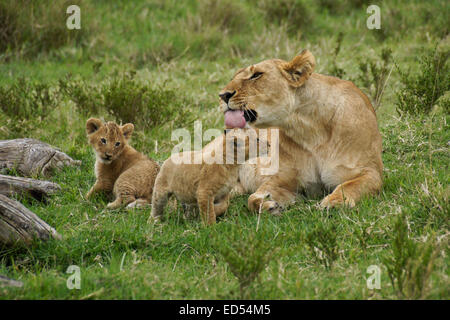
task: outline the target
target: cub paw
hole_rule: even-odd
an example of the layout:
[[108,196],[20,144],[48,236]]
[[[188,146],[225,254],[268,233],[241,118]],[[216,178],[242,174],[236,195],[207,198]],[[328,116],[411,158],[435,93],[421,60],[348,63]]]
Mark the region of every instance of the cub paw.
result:
[[107,204],[107,209],[116,209],[120,207],[121,206],[119,202],[118,204],[117,201],[112,202]]
[[147,224],[154,224],[158,223],[162,221],[162,218],[160,216],[154,217],[150,215],[150,216],[147,221]]
[[146,201],[139,200],[135,200],[127,205],[128,210],[129,209],[138,208],[143,208],[149,206],[149,203]]

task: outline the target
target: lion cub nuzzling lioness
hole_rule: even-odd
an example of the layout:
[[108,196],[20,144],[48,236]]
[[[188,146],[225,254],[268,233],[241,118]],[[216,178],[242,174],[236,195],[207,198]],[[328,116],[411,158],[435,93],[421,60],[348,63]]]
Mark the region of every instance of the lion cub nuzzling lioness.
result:
[[134,129],[134,125],[130,123],[120,126],[113,122],[103,123],[100,119],[92,118],[86,122],[86,128],[88,139],[96,154],[95,172],[97,180],[86,196],[87,199],[95,193],[101,191],[109,192],[113,191],[116,200],[106,205],[110,209],[114,209],[124,205],[128,205],[128,207],[136,207],[145,205],[151,203],[152,192],[155,180],[159,170],[159,165],[155,162],[136,150],[127,143]]
[[[249,149],[251,143],[255,148],[251,151],[256,151],[256,143],[259,140],[254,130],[240,129],[232,129],[213,141],[202,150],[185,152],[174,154],[164,162],[156,179],[152,200],[152,209],[150,219],[159,220],[170,195],[174,195],[181,203],[191,205],[197,204],[203,222],[208,225],[216,223],[216,217],[222,215],[228,209],[230,191],[236,184],[238,179],[240,163],[257,156],[256,152],[252,154]],[[195,164],[196,157],[201,160]]]

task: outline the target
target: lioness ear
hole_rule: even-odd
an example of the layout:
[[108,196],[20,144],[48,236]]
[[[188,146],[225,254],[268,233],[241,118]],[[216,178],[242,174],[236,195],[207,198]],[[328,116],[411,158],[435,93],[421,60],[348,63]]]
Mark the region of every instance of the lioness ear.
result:
[[130,123],[127,123],[121,127],[122,132],[126,140],[127,138],[127,140],[131,137],[133,130],[134,132],[134,125]]
[[293,58],[290,62],[284,63],[280,66],[280,70],[285,77],[290,83],[294,87],[299,87],[303,85],[306,80],[310,77],[314,70],[315,66],[315,59],[311,52],[305,49],[300,54]]
[[88,135],[89,135],[97,131],[103,124],[103,122],[99,119],[95,118],[91,118],[87,120],[86,127],[86,131]]

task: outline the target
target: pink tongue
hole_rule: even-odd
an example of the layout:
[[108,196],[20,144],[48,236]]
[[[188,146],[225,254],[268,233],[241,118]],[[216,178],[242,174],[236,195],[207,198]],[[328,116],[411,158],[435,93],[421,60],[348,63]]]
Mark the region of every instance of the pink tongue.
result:
[[244,112],[242,110],[238,110],[232,111],[230,110],[225,112],[224,118],[225,126],[229,128],[244,128],[246,123],[244,116]]

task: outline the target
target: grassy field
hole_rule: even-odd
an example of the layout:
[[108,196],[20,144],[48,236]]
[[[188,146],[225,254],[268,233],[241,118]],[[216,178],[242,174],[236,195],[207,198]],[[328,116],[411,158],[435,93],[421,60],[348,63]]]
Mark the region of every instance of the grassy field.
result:
[[[151,1],[69,1],[81,7],[81,30],[65,29],[67,0],[51,6],[45,1],[5,1],[0,2],[0,139],[33,137],[54,145],[75,159],[83,160],[80,168],[64,168],[50,179],[62,185],[62,191],[44,203],[25,197],[19,200],[56,229],[64,239],[35,243],[29,247],[0,247],[0,273],[23,282],[23,288],[0,288],[0,299],[409,299],[449,299],[449,198],[450,85],[449,64],[450,40],[448,26],[450,7],[448,1],[378,1],[381,11],[381,30],[370,30],[366,27],[367,1],[300,0],[194,1],[157,0]],[[184,218],[180,210],[167,208],[168,219],[162,224],[147,225],[149,210],[105,210],[107,198],[101,195],[89,202],[83,197],[94,182],[94,156],[86,141],[85,122],[91,116],[121,122],[134,122],[136,129],[131,143],[134,147],[161,162],[167,158],[177,141],[171,141],[171,130],[183,127],[193,132],[195,120],[201,120],[203,129],[223,127],[223,118],[218,109],[218,93],[238,68],[270,58],[289,59],[306,47],[317,57],[316,71],[354,81],[373,101],[378,101],[377,114],[383,139],[384,185],[380,196],[364,200],[354,209],[320,210],[317,206],[320,199],[301,198],[280,217],[248,212],[246,196],[235,198],[224,217],[214,227],[204,227],[198,218]],[[70,264],[81,268],[81,289],[68,290],[66,284]],[[367,288],[368,268],[373,264],[381,269],[380,289],[372,290]]]

